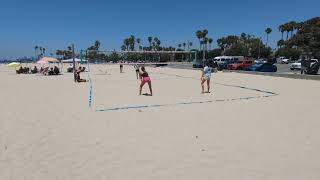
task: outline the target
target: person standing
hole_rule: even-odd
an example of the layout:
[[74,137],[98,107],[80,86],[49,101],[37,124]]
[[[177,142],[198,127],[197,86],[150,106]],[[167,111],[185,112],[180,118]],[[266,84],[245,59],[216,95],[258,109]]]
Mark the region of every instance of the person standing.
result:
[[[201,82],[202,92],[200,93],[204,94],[202,93],[210,93],[210,82],[211,78],[212,68],[210,68],[206,63],[206,65],[203,70],[202,73],[201,78]],[[206,81],[207,83],[207,91],[205,92],[204,89],[204,85]]]
[[139,74],[141,78],[141,82],[140,86],[139,95],[143,94],[142,93],[142,89],[145,84],[148,83],[149,88],[150,92],[150,96],[153,96],[152,88],[151,83],[151,77],[150,79],[149,75],[145,69],[145,68],[143,65],[141,68],[141,71],[139,71]]
[[123,64],[121,62],[120,67],[120,73],[123,73]]
[[137,64],[135,64],[134,67],[136,74],[137,81],[139,78],[139,65]]

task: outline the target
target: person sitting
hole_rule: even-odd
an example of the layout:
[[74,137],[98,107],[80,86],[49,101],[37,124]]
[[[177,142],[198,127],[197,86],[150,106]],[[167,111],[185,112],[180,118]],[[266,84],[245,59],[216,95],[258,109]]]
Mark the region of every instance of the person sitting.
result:
[[80,74],[82,72],[83,68],[79,67],[79,68],[76,72],[76,81],[80,83],[81,82],[87,82],[87,80],[83,79],[81,79]]
[[20,68],[17,70],[16,71],[17,74],[19,74],[23,73],[23,69],[21,65]]
[[60,73],[60,71],[58,67],[56,66],[54,66],[53,72],[54,70],[54,75],[59,75]]
[[54,75],[54,71],[52,67],[51,67],[48,73],[48,75]]
[[38,70],[36,66],[34,66],[34,67],[31,71],[32,74],[38,73]]
[[41,73],[43,73],[44,69],[42,66],[39,71]]
[[27,67],[24,67],[23,70],[23,74],[27,74],[28,72],[28,71]]
[[49,67],[47,67],[43,69],[42,74],[46,76],[49,75]]
[[67,72],[70,73],[74,72],[73,71],[73,67],[71,66],[67,68]]

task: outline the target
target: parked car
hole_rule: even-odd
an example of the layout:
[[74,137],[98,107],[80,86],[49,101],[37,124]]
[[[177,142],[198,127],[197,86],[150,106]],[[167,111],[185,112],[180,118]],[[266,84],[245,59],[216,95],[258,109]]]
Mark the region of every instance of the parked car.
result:
[[283,56],[282,56],[280,57],[279,57],[275,60],[277,60],[277,63],[283,63],[283,60],[286,60],[284,62],[289,60],[285,57]]
[[288,59],[282,59],[281,62],[283,64],[288,64],[290,60]]
[[193,61],[193,68],[203,68],[203,62],[199,60],[195,61]]
[[243,60],[244,57],[242,56],[220,56],[216,57],[212,60],[218,63],[218,65],[224,64],[224,63],[232,61],[236,62],[237,61]]
[[274,65],[270,63],[258,63],[256,64],[255,64],[251,66],[244,68],[244,70],[249,71],[267,72],[277,72],[277,66]]
[[290,70],[301,70],[301,60],[296,61],[298,62],[292,63],[290,65]]
[[268,63],[275,64],[277,63],[277,59],[275,58],[269,58],[267,61]]
[[238,60],[227,60],[229,61],[225,61],[222,63],[218,64],[218,68],[219,70],[228,69],[228,65],[231,64],[238,62]]
[[268,61],[264,59],[257,59],[253,62],[257,64],[260,63],[266,63]]
[[254,61],[252,60],[242,60],[244,61],[239,61],[235,63],[230,64],[228,65],[228,69],[233,70],[243,70],[245,68],[250,66],[254,64]]
[[308,60],[302,60],[301,63],[301,74],[304,74],[317,75],[320,67],[320,63],[318,59],[310,59]]

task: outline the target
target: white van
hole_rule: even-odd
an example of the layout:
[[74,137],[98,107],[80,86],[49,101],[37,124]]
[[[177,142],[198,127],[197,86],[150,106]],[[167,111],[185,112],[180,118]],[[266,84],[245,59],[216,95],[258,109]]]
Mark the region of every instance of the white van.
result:
[[232,61],[232,62],[239,61],[245,58],[242,56],[217,56],[219,57],[215,57],[214,60],[219,65]]

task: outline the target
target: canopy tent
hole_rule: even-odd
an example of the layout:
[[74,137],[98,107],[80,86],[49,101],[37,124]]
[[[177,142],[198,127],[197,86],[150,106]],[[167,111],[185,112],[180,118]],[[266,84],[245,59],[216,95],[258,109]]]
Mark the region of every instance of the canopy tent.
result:
[[41,61],[45,61],[51,63],[58,63],[59,61],[55,58],[48,57],[44,57],[42,58],[37,62]]
[[45,64],[49,64],[49,62],[48,61],[40,60],[36,62],[38,63],[36,64],[43,64],[41,65]]
[[[73,63],[73,59],[69,59],[65,60],[60,61],[63,63]],[[81,59],[75,58],[75,62],[81,62]],[[88,60],[82,59],[82,62],[86,63],[87,61]]]

